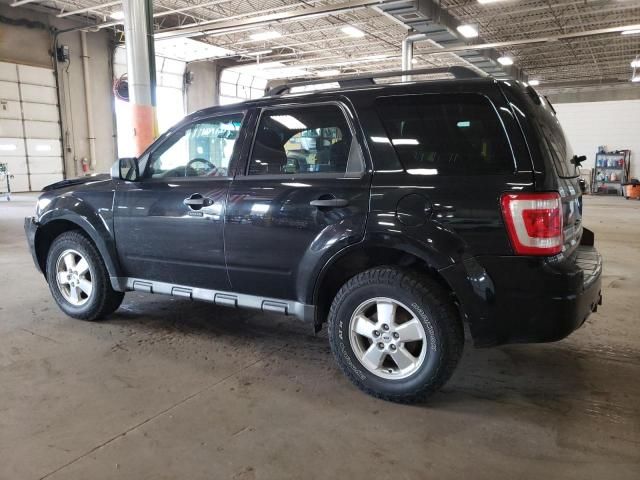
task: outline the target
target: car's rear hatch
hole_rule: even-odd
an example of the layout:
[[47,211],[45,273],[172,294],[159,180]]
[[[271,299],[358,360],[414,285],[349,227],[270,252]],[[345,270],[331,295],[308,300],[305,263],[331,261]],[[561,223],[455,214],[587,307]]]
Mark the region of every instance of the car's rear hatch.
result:
[[579,182],[579,169],[574,158],[574,153],[569,142],[564,133],[559,120],[553,107],[547,99],[541,96],[531,87],[526,87],[524,91],[527,102],[529,132],[537,143],[537,150],[542,158],[538,158],[534,163],[536,174],[536,191],[556,191],[560,194],[563,211],[564,247],[563,252],[565,256],[569,256],[580,243],[582,232],[582,192]]

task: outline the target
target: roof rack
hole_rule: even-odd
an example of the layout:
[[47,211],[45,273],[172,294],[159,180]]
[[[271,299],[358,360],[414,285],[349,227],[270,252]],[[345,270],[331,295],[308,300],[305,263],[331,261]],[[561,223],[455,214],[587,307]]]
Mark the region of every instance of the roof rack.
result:
[[468,67],[460,66],[428,68],[383,72],[375,74],[352,75],[332,77],[325,77],[318,79],[296,81],[272,87],[266,94],[266,96],[277,96],[289,92],[294,87],[332,83],[338,83],[340,88],[357,87],[361,86],[374,85],[374,79],[381,78],[398,77],[396,76],[408,77],[412,75],[437,74],[447,73],[452,75],[457,79],[461,79],[480,78],[485,76]]

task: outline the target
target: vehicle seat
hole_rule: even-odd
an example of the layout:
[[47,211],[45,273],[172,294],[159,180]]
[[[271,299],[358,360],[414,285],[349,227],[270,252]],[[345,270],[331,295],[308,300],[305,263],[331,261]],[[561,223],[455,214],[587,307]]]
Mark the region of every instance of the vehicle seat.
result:
[[262,161],[266,166],[266,171],[260,172],[266,174],[279,174],[283,172],[287,162],[287,156],[280,136],[272,130],[264,129],[259,134],[256,139],[253,152],[253,159]]

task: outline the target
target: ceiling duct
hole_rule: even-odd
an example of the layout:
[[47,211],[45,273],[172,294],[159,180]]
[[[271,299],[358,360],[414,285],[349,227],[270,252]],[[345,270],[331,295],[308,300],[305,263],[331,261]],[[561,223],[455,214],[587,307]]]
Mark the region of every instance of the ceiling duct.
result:
[[[492,48],[474,49],[472,45],[485,43],[481,37],[473,38],[473,44],[457,33],[457,28],[461,23],[433,0],[408,0],[404,2],[395,2],[389,5],[382,4],[376,7],[401,22],[409,28],[408,41],[403,44],[403,69],[410,68],[413,48],[413,44],[423,41],[431,41],[445,48],[469,45],[469,49],[464,51],[456,52],[456,55],[473,66],[486,73],[496,77],[510,77],[525,81],[528,77],[516,66],[502,66],[497,60],[502,54]],[[428,55],[433,52],[423,54]]]

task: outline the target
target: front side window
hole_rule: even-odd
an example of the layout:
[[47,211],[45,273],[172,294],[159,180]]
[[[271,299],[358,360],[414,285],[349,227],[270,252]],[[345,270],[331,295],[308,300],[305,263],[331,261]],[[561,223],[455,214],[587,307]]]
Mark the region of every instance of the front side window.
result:
[[171,138],[152,153],[146,176],[152,178],[198,177],[214,177],[227,176],[230,163],[243,118],[243,114],[232,114],[212,119],[204,120],[189,125],[175,133]]
[[352,135],[344,115],[337,105],[322,105],[320,106],[298,107],[270,110],[265,111],[261,117],[258,127],[249,166],[249,175],[295,174],[310,173],[345,173],[349,159]]
[[379,98],[376,103],[379,114],[392,144],[405,169],[410,173],[437,175],[457,175],[510,173],[514,171],[513,156],[506,135],[495,110],[486,98],[479,95],[469,94],[447,95],[434,94],[432,95],[413,95]]

